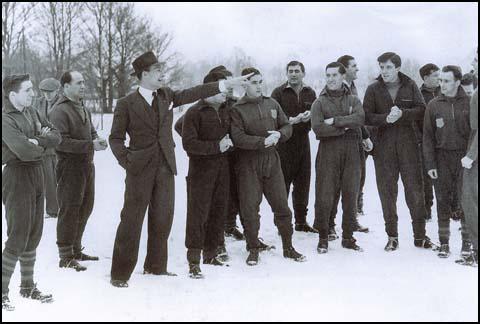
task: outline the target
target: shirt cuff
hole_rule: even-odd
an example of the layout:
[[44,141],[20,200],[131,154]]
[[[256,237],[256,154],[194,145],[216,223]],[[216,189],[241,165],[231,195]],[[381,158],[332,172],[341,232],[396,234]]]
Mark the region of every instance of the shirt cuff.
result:
[[223,93],[224,91],[225,93],[227,89],[225,85],[225,80],[221,80],[220,82],[219,80],[219,91]]

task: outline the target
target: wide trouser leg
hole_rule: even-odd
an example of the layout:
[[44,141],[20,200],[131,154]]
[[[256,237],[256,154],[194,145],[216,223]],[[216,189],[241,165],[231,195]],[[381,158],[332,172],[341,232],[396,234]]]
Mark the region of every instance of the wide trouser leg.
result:
[[59,212],[57,224],[57,243],[59,250],[60,258],[63,259],[73,258],[74,254],[74,246],[76,246],[78,234],[81,233],[81,225],[84,220],[81,211],[83,212],[84,208],[83,204],[87,190],[89,175],[85,166],[87,162],[75,160],[65,160],[59,160],[57,167],[57,196],[59,204]]
[[142,228],[146,211],[151,199],[154,186],[156,182],[156,178],[157,168],[153,167],[148,168],[146,167],[141,174],[135,175],[127,172],[125,186],[124,205],[120,216],[121,220],[117,230],[112,258],[111,277],[114,280],[129,280],[137,262]]
[[[263,192],[271,208],[274,215],[274,222],[285,244],[291,244],[291,237],[293,232],[292,219],[292,213],[288,205],[288,198],[286,190],[282,190],[284,181],[283,172],[282,174],[280,158],[277,155],[271,159],[271,168],[268,176],[263,177]],[[284,246],[284,248],[288,248],[290,246]]]
[[415,239],[424,239],[426,236],[426,214],[424,190],[422,178],[422,171],[419,151],[413,131],[412,131],[410,136],[402,133],[402,140],[397,143],[397,153],[399,161],[399,168],[405,192],[406,202],[410,212],[414,236]]
[[398,192],[399,168],[399,163],[394,142],[390,137],[394,134],[388,134],[378,139],[374,155],[374,162],[375,166],[377,187],[382,207],[386,232],[389,237],[398,237],[398,219],[396,203],[397,203]]
[[342,203],[343,215],[342,221],[343,237],[345,239],[349,239],[353,238],[354,227],[356,223],[358,193],[360,188],[361,172],[361,157],[358,153],[358,141],[355,139],[348,139],[344,141],[344,154],[343,158],[344,162],[343,171],[341,178]]
[[159,164],[157,170],[148,211],[148,230],[147,253],[143,269],[162,272],[167,272],[168,254],[168,240],[173,223],[174,213],[175,187],[174,176],[165,159],[161,159]]
[[321,239],[328,239],[328,235],[330,226],[330,221],[333,209],[335,209],[335,203],[338,203],[338,198],[340,195],[340,179],[343,166],[339,158],[340,157],[342,148],[337,141],[329,142],[331,141],[320,141],[316,161],[316,181],[315,220],[314,227],[318,230]]
[[438,178],[433,181],[435,192],[437,199],[438,234],[440,243],[443,244],[448,244],[450,236],[450,219],[452,208],[454,189],[452,186],[452,181],[454,181],[454,175],[452,171],[452,167],[449,163],[448,158],[445,158],[445,154],[441,154],[441,152],[437,151],[436,155]]
[[2,173],[2,199],[5,206],[5,214],[7,226],[7,239],[5,243],[5,248],[2,254],[2,293],[8,293],[10,280],[15,268],[17,262],[20,258],[24,261],[28,258],[28,264],[23,261],[22,272],[22,279],[27,280],[33,280],[33,267],[30,256],[37,248],[41,239],[43,230],[44,192],[44,180],[42,166],[40,165],[6,165]]
[[311,161],[310,142],[308,136],[300,142],[299,147],[300,156],[301,158],[295,171],[295,175],[293,181],[293,188],[292,197],[295,220],[295,224],[303,224],[307,222],[306,218],[307,218],[309,198],[311,174]]
[[74,247],[74,253],[80,253],[82,249],[82,241],[86,226],[91,214],[93,210],[95,194],[95,168],[93,163],[86,164],[84,169],[86,181],[85,182],[85,190],[83,194],[83,200],[79,210],[79,225],[75,236]]
[[229,171],[228,162],[225,158],[223,161],[219,161],[219,166],[215,182],[214,190],[212,191],[211,204],[208,216],[208,219],[205,225],[206,228],[203,248],[204,252],[204,259],[209,259],[215,257],[217,249],[221,242],[223,237],[225,218],[228,209],[229,183]]
[[[258,236],[260,225],[260,217],[259,212],[260,206],[263,196],[263,179],[261,179],[261,174],[258,173],[255,159],[250,160],[244,159],[246,160],[240,160],[236,167],[236,171],[238,186],[238,192],[240,208],[240,214],[242,215],[244,223],[244,232],[248,249],[259,248],[259,243]],[[284,188],[284,184],[282,184],[281,188]]]

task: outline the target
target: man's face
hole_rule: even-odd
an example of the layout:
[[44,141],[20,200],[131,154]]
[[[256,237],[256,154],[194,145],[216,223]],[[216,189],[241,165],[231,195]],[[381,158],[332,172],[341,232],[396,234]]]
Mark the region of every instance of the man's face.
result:
[[471,95],[472,97],[475,90],[473,84],[469,84],[471,85],[462,85],[463,90],[465,91],[467,95],[471,97]]
[[440,71],[434,71],[429,75],[424,77],[424,82],[427,87],[431,88],[435,88],[439,86],[440,82]]
[[145,71],[143,72],[142,81],[145,85],[152,89],[159,89],[162,85],[164,77],[164,75],[162,71],[161,66],[157,65],[152,65],[154,66],[151,66],[149,71]]
[[9,96],[10,100],[15,106],[26,107],[30,106],[32,103],[35,94],[33,89],[33,85],[31,81],[27,80],[23,82],[22,83],[18,92],[12,91]]
[[381,75],[383,79],[384,82],[393,82],[397,79],[399,71],[400,71],[400,67],[395,67],[394,63],[392,63],[389,59],[388,61],[383,63],[379,63],[379,66],[381,71]]
[[357,64],[355,60],[350,60],[348,66],[347,68],[346,66],[346,78],[350,80],[355,80],[359,77],[357,77],[357,73],[359,70],[357,66]]
[[298,85],[302,83],[304,76],[305,78],[305,74],[302,70],[300,65],[295,65],[293,66],[289,66],[287,69],[287,75],[288,83],[292,85]]
[[257,98],[262,96],[263,76],[258,74],[253,76],[250,79],[245,82],[244,87],[246,94],[248,97]]
[[[218,105],[224,103],[226,100],[228,95],[229,89],[227,89],[227,93],[220,93],[214,96],[209,97],[205,99],[205,101],[211,104]],[[231,89],[232,90],[233,93],[233,89]]]
[[330,90],[340,90],[344,79],[344,75],[343,75],[339,72],[339,68],[337,67],[333,68],[332,66],[332,68],[328,68],[326,71],[326,79],[327,89]]
[[45,98],[48,102],[51,102],[56,96],[58,92],[58,90],[52,91],[41,90],[42,93]]
[[472,64],[472,66],[475,72],[475,74],[478,78],[478,53],[476,53],[474,58],[471,64]]
[[65,86],[65,94],[69,97],[73,99],[80,99],[84,98],[85,90],[85,82],[82,74],[78,72],[75,71],[71,73],[72,79],[70,83],[66,83]]
[[453,73],[454,72],[448,71],[450,72],[441,72],[440,77],[440,82],[441,90],[442,94],[443,94],[448,97],[454,97],[460,84],[460,80],[455,80]]

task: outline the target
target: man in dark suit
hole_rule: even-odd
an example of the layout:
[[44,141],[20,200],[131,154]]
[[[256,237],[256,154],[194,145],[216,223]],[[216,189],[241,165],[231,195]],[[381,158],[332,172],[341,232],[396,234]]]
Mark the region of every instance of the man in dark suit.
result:
[[[146,259],[144,265],[144,274],[163,275],[175,275],[167,271],[168,249],[167,243],[173,221],[174,209],[174,177],[177,173],[172,132],[173,108],[215,95],[234,85],[241,85],[247,76],[205,84],[181,91],[174,91],[167,87],[161,87],[163,77],[160,63],[153,52],[146,52],[133,62],[134,73],[140,81],[139,89],[119,100],[116,107],[109,141],[113,152],[119,163],[126,171],[126,188],[124,205],[121,215],[121,221],[117,231],[113,255],[111,274],[111,284],[116,287],[126,287],[137,261],[140,237],[145,213],[148,206],[148,242]],[[127,132],[130,138],[129,147],[124,146]]]

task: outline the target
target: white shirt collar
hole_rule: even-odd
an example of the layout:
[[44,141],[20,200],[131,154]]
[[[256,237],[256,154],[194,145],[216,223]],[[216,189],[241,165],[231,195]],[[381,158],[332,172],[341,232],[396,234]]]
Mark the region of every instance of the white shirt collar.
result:
[[140,94],[146,101],[150,106],[152,105],[153,101],[154,98],[152,94],[155,91],[149,90],[147,89],[140,86],[139,86],[138,90]]

